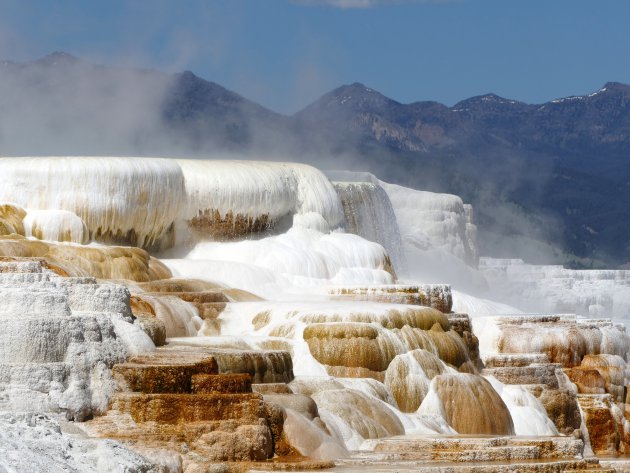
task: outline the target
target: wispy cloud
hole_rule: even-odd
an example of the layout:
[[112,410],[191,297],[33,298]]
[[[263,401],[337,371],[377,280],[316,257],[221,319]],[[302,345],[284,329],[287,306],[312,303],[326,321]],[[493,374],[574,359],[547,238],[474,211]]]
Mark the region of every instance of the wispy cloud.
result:
[[345,9],[364,9],[382,6],[389,6],[405,4],[418,4],[422,3],[427,4],[454,3],[462,0],[291,0],[292,3],[300,5],[322,5]]

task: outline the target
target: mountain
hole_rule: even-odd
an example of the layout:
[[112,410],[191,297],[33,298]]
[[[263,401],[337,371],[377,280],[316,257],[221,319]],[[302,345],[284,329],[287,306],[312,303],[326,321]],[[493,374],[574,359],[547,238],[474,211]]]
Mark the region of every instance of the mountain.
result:
[[630,262],[630,217],[630,86],[613,82],[588,95],[568,97],[541,104],[528,104],[490,94],[469,98],[450,107],[436,102],[399,103],[358,82],[333,90],[293,116],[280,115],[191,72],[169,74],[158,71],[94,65],[65,53],[54,53],[39,60],[22,63],[0,61],[0,153],[5,155],[82,154],[215,156],[220,153],[310,162],[320,167],[371,171],[386,180],[416,188],[459,194],[476,208],[482,253],[498,256],[521,256],[532,262],[554,261],[582,267],[610,265],[619,266]]
[[[304,130],[318,129],[319,139],[311,133],[311,140],[326,144],[330,153],[358,145],[374,170],[408,186],[457,193],[477,207],[482,231],[482,251],[506,256],[516,250],[529,259],[553,257],[567,262],[566,256],[575,264],[619,264],[628,260],[630,253],[626,235],[630,228],[628,214],[630,175],[630,86],[611,82],[592,94],[555,100],[544,104],[533,105],[488,94],[464,100],[450,107],[434,102],[398,103],[359,83],[334,89],[294,116]],[[519,248],[504,247],[508,240],[498,241],[497,235],[525,235],[530,242],[517,238]],[[568,255],[559,254],[557,248],[562,248]],[[556,248],[542,248],[549,243]]]
[[4,115],[0,122],[0,151],[4,154],[124,154],[141,155],[196,154],[218,149],[240,150],[251,147],[255,142],[273,142],[286,133],[288,119],[216,84],[199,78],[189,71],[176,74],[167,74],[157,71],[94,65],[63,52],[58,52],[28,63],[0,62],[0,108]]

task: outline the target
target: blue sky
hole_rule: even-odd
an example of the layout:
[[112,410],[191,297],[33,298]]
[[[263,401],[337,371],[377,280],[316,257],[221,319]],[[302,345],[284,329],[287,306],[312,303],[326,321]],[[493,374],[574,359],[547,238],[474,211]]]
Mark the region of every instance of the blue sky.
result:
[[147,67],[170,71],[190,70],[277,111],[291,114],[331,89],[345,83],[362,82],[399,101],[436,100],[450,105],[470,96],[491,92],[510,98],[536,103],[563,96],[584,94],[596,90],[609,80],[630,83],[630,1],[626,0],[309,0],[228,0],[134,1],[0,0],[0,58],[27,61],[59,49],[98,63]]

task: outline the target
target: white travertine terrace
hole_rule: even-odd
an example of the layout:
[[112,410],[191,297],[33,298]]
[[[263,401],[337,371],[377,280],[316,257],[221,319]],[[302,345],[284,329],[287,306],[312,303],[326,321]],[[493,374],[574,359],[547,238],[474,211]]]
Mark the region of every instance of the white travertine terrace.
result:
[[0,307],[0,319],[2,326],[0,333],[0,409],[57,412],[64,412],[69,418],[84,419],[107,409],[108,399],[114,388],[109,369],[115,363],[123,361],[129,353],[154,350],[153,342],[132,323],[128,290],[124,287],[111,284],[97,284],[93,278],[60,278],[37,263],[0,262],[0,289],[4,300]]
[[376,182],[333,182],[340,197],[344,211],[347,231],[358,235],[368,240],[381,244],[387,251],[398,274],[406,274],[406,261],[402,251],[402,245],[398,222],[388,195],[382,187]]
[[273,223],[282,218],[296,214],[316,213],[322,216],[332,230],[343,223],[343,211],[338,197],[332,185],[320,171],[308,165],[292,163],[245,161],[185,160],[176,160],[182,170],[185,181],[187,198],[186,217],[191,218],[209,211],[217,210],[223,218],[229,212],[254,219],[266,214]]
[[99,472],[122,468],[130,472],[160,471],[153,462],[115,442],[69,436],[60,429],[59,414],[71,420],[84,420],[106,411],[115,386],[110,369],[114,364],[125,360],[129,354],[154,350],[153,342],[133,322],[129,304],[129,293],[125,287],[111,284],[97,284],[93,278],[60,278],[36,261],[0,261],[0,293],[2,297],[0,308],[0,457],[0,471]]
[[476,266],[478,258],[476,240],[476,228],[472,221],[472,208],[463,203],[460,197],[448,194],[441,194],[411,189],[381,181],[381,185],[386,191],[392,203],[403,239],[411,240],[407,242],[420,248],[430,245],[451,254],[471,266]]
[[[365,174],[359,182],[332,183],[319,170],[302,164],[125,158],[0,158],[0,200],[16,204],[0,207],[1,238],[20,248],[49,250],[57,259],[25,260],[5,258],[0,265],[0,411],[0,464],[12,448],[26,456],[37,449],[33,437],[47,436],[64,460],[45,449],[37,451],[78,472],[111,468],[104,455],[131,471],[208,471],[192,462],[189,448],[193,444],[216,462],[237,446],[237,459],[270,459],[272,428],[284,427],[284,440],[297,452],[322,461],[349,456],[348,462],[390,459],[448,462],[485,461],[509,471],[512,460],[531,462],[556,455],[584,470],[582,435],[590,431],[593,451],[615,454],[630,446],[630,423],[625,418],[630,340],[624,328],[608,321],[554,315],[472,318],[449,311],[466,308],[476,312],[518,312],[514,308],[453,291],[447,285],[423,286],[412,280],[397,284],[392,266],[406,258],[414,263],[409,274],[437,275],[436,262],[473,280],[479,277],[472,210],[455,196],[423,192],[383,183]],[[177,281],[166,270],[155,277],[133,277],[134,271],[100,273],[135,281],[107,282],[88,277],[61,278],[45,265],[81,259],[81,269],[94,277],[104,259],[125,260],[148,271],[149,255],[126,255],[128,249],[79,245],[89,239],[103,243],[118,241],[162,252]],[[82,420],[108,411],[85,426],[87,433],[140,442],[163,438],[177,460],[161,458],[171,466],[160,469],[121,447],[83,438],[70,445],[53,416]],[[559,268],[541,271],[545,279],[570,278],[577,289],[591,279],[625,281],[618,273],[566,273]],[[606,301],[591,295],[593,310],[597,315],[609,310]],[[158,349],[142,328],[163,332]],[[251,292],[242,299],[226,297],[234,288]],[[128,375],[119,386],[111,372]],[[33,417],[32,411],[48,412],[47,416]],[[562,472],[563,462],[549,467]],[[47,244],[33,239],[68,242]],[[225,411],[225,398],[235,405]],[[192,439],[184,449],[181,438]]]
[[89,242],[89,232],[86,224],[81,218],[72,212],[65,210],[29,210],[23,221],[25,229],[25,236],[32,237],[42,240],[77,243],[78,244],[85,244]]
[[520,259],[508,259],[480,258],[480,269],[487,280],[493,294],[511,304],[521,306],[523,310],[539,312],[572,313],[593,317],[613,317],[619,319],[627,319],[630,315],[630,271],[621,269],[609,270],[578,270],[568,269],[558,265],[542,265],[528,264]]
[[163,159],[109,158],[93,157],[60,157],[38,158],[0,158],[0,201],[13,202],[27,209],[42,210],[65,210],[75,213],[85,222],[92,238],[113,241],[122,240],[141,247],[154,245],[165,236],[180,213],[185,197],[185,185],[181,169],[175,161]]

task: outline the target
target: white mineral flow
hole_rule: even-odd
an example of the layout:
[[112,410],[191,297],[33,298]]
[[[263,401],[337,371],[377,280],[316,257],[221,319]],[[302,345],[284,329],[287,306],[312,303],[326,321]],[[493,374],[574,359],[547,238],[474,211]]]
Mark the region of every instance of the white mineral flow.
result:
[[457,313],[465,313],[473,317],[482,316],[486,316],[496,314],[518,314],[523,312],[520,309],[506,304],[478,297],[456,290],[452,290],[453,304],[452,310]]
[[440,249],[456,257],[472,267],[476,266],[478,259],[476,239],[476,228],[472,221],[472,209],[464,204],[460,197],[448,194],[441,194],[411,189],[381,181],[381,185],[386,191],[393,206],[402,235],[408,243],[413,244],[420,248],[426,247],[426,240],[432,246]]
[[136,326],[132,324],[128,289],[112,284],[98,285],[93,278],[60,278],[45,268],[38,262],[28,263],[0,262],[0,268],[12,272],[0,272],[0,290],[4,301],[0,308],[0,319],[3,328],[0,335],[0,409],[53,412],[65,413],[68,418],[80,420],[105,411],[115,386],[110,371],[112,364],[124,361],[127,355],[139,351],[149,351],[155,348],[150,339]]
[[346,224],[346,230],[369,240],[381,244],[387,251],[398,274],[406,274],[405,259],[402,252],[402,243],[399,228],[394,210],[387,194],[379,184],[370,182],[334,182],[335,188],[342,202]]
[[[305,376],[326,375],[325,364],[350,373],[355,368],[383,372],[395,357],[408,351],[420,348],[430,351],[451,364],[458,366],[466,362],[468,355],[467,350],[460,338],[452,331],[448,331],[448,321],[442,313],[429,308],[396,304],[357,302],[262,302],[229,303],[218,319],[221,324],[221,335],[248,337],[249,342],[271,338],[282,339],[292,353],[295,374]],[[355,344],[355,352],[349,352],[345,343]]]
[[60,242],[68,242],[80,244],[86,244],[90,240],[89,231],[84,221],[73,212],[66,210],[29,210],[23,221],[25,230],[25,236],[39,239]]
[[186,181],[187,204],[184,216],[197,231],[208,233],[222,239],[268,229],[278,225],[290,226],[293,215],[313,213],[320,215],[330,229],[338,228],[343,222],[343,209],[333,186],[321,172],[308,165],[292,163],[241,161],[187,160],[178,160]]
[[316,460],[335,460],[349,456],[347,451],[344,447],[343,438],[337,432],[333,431],[331,435],[328,427],[318,425],[299,413],[287,407],[286,412],[286,418],[283,425],[283,435],[288,439],[289,443],[303,455]]
[[262,296],[278,297],[292,287],[305,288],[336,284],[392,284],[393,277],[389,271],[387,254],[382,246],[355,235],[341,232],[323,233],[316,229],[306,228],[297,223],[285,233],[256,240],[243,240],[236,242],[205,242],[197,244],[182,260],[162,260],[177,276],[207,279],[249,291]]
[[[228,336],[235,344],[261,348],[279,348],[290,351],[296,380],[292,384],[293,391],[311,395],[316,402],[322,418],[330,428],[339,435],[350,449],[357,449],[368,439],[405,433],[449,433],[454,432],[443,418],[433,413],[402,412],[390,388],[377,379],[362,378],[370,373],[383,378],[390,361],[416,348],[423,347],[445,372],[455,372],[455,368],[449,368],[438,358],[437,354],[455,364],[461,364],[466,356],[466,348],[439,327],[447,325],[446,317],[434,309],[395,304],[360,302],[262,302],[229,303],[219,317],[221,325],[221,338]],[[207,339],[201,345],[218,347],[213,339]],[[330,378],[330,371],[337,373],[338,378]]]
[[537,265],[527,264],[519,259],[502,259],[480,258],[480,269],[485,276],[495,297],[499,298],[509,304],[517,305],[527,311],[551,313],[574,313],[594,317],[607,316],[626,320],[630,313],[630,270],[571,270],[558,265]]
[[[291,391],[313,398],[320,417],[287,408],[285,432],[295,449],[316,459],[332,459],[347,455],[339,440],[349,449],[369,449],[376,438],[409,434],[557,435],[540,401],[524,388],[481,377],[471,359],[475,339],[455,332],[456,318],[427,307],[389,303],[330,300],[330,286],[377,288],[395,283],[391,260],[397,268],[408,257],[411,277],[433,283],[457,281],[479,289],[485,281],[477,271],[476,233],[470,210],[458,197],[410,190],[363,176],[363,182],[332,183],[317,169],[302,164],[124,158],[29,158],[22,160],[0,159],[0,198],[28,208],[22,231],[32,238],[80,243],[86,240],[119,241],[169,253],[164,262],[176,277],[200,279],[222,287],[243,289],[271,300],[250,302],[227,302],[221,312],[212,316],[174,295],[141,292],[141,297],[164,325],[170,346],[185,350],[206,347],[221,353],[217,362],[222,372],[254,364],[254,383],[288,383]],[[77,420],[104,411],[114,387],[109,368],[129,355],[155,350],[152,342],[132,321],[127,289],[113,284],[98,284],[90,278],[63,281],[40,267],[27,275],[0,275],[3,300],[0,311],[4,335],[0,334],[0,407],[24,407],[28,402],[45,411],[64,412]],[[609,388],[619,395],[626,383],[620,356],[626,357],[627,336],[613,324],[565,322],[549,326],[504,324],[497,316],[472,319],[484,352],[544,353],[556,349],[584,358],[587,354],[611,353],[586,361],[609,374]],[[455,291],[454,309],[478,315],[518,312],[515,308]],[[22,214],[9,206],[0,219],[2,234],[20,230]]]
[[140,158],[62,157],[50,158],[38,157],[34,158],[0,158],[0,201],[13,202],[27,209],[42,210],[67,210],[79,216],[86,224],[92,239],[108,242],[120,242],[142,247],[149,247],[159,244],[162,239],[166,238],[185,203],[185,188],[183,174],[178,164],[173,160]]
[[534,436],[559,435],[557,428],[549,418],[545,409],[541,402],[523,386],[515,385],[505,385],[492,376],[485,377],[491,384],[494,389],[501,397],[508,409],[514,424],[514,431],[515,435]]
[[610,321],[581,319],[573,315],[550,315],[546,316],[536,315],[494,316],[473,318],[473,328],[479,339],[479,346],[482,356],[500,353],[525,354],[530,353],[543,353],[548,355],[549,361],[568,367],[577,366],[585,356],[603,353],[610,355],[616,355],[624,359],[628,359],[630,348],[630,338],[623,324],[614,324]]
[[290,281],[278,274],[268,269],[253,264],[230,261],[179,259],[163,259],[162,261],[172,272],[175,277],[197,279],[245,290],[261,296],[276,298],[280,297],[291,286]]
[[119,443],[109,440],[85,438],[63,432],[59,422],[49,415],[38,413],[18,413],[0,412],[0,471],[9,473],[28,472],[69,473],[103,473],[115,471],[124,471],[129,473],[168,472],[181,472],[181,460],[174,455],[169,458],[164,458],[156,465],[155,456],[150,460]]
[[433,283],[450,283],[462,288],[477,291],[485,287],[485,280],[477,270],[478,254],[476,238],[477,231],[472,219],[472,208],[464,203],[459,196],[421,191],[379,181],[381,185],[388,195],[394,210],[402,238],[403,250],[408,262],[409,274],[411,278]]
[[196,336],[200,329],[203,323],[195,306],[177,297],[173,296],[163,295],[159,297],[147,294],[143,294],[142,299],[151,305],[157,318],[161,320],[164,324],[167,337],[189,337]]

